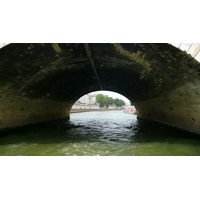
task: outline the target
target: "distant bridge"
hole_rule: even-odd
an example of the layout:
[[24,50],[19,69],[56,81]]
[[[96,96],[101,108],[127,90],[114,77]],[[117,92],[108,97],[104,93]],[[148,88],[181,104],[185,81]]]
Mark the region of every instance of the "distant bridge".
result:
[[0,49],[0,130],[10,127],[14,127],[62,118],[69,118],[70,109],[76,100],[87,93],[99,90],[107,90],[117,92],[123,95],[132,101],[137,110],[137,117],[161,123],[200,134],[200,81],[199,44],[187,45],[187,51],[181,51],[181,45],[161,44],[157,43],[153,44],[135,43],[137,44],[100,44],[96,43],[88,44],[57,44],[53,43],[43,44],[10,44]]

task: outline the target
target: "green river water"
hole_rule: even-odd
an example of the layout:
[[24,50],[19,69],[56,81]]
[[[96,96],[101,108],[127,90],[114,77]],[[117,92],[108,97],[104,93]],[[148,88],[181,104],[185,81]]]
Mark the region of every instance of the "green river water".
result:
[[200,156],[200,140],[192,138],[186,137],[183,132],[177,130],[173,130],[163,126],[137,119],[136,115],[126,114],[120,110],[118,111],[98,111],[79,113],[71,113],[69,121],[56,121],[41,125],[36,125],[22,130],[18,130],[5,135],[0,135],[0,155],[3,156]]

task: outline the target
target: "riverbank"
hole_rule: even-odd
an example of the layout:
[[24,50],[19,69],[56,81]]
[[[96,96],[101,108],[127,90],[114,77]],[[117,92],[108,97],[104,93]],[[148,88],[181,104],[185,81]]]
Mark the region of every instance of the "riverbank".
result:
[[70,110],[70,113],[74,113],[85,112],[98,111],[109,111],[118,110],[122,110],[120,109],[74,109]]

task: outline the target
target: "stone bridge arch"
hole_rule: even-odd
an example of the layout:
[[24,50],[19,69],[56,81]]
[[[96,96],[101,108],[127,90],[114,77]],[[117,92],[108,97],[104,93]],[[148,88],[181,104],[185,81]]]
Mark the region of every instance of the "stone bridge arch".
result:
[[200,76],[200,66],[199,62],[185,52],[169,44],[149,44],[139,43],[133,44],[129,43],[115,44],[100,44],[96,43],[86,44],[79,43],[79,44],[34,43],[32,44],[10,44],[0,49],[0,129],[14,127],[62,118],[69,118],[69,111],[74,102],[80,97],[89,92],[100,90],[107,90],[117,92],[125,96],[133,102],[138,112],[138,117],[175,127],[192,132],[200,133],[200,116],[199,112],[200,92],[199,84]]

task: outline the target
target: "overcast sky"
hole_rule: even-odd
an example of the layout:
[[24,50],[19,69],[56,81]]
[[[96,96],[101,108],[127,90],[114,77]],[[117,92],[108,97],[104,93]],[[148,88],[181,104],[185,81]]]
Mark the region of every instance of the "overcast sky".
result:
[[0,48],[1,48],[8,44],[9,43],[0,43]]

